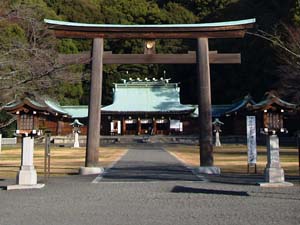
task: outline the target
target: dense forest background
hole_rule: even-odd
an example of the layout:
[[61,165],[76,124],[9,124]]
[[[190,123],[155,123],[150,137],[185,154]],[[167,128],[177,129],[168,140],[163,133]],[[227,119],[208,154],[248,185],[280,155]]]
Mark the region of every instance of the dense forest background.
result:
[[[116,24],[162,24],[193,23],[226,21],[253,18],[257,19],[256,29],[249,32],[244,39],[210,40],[210,50],[216,50],[227,53],[234,52],[241,52],[242,58],[242,65],[211,65],[212,93],[213,104],[222,104],[229,103],[250,93],[258,102],[266,91],[274,90],[285,100],[298,104],[300,103],[300,0],[141,0],[1,0],[0,13],[0,107],[15,99],[22,98],[28,96],[37,98],[46,96],[56,100],[65,105],[72,104],[87,104],[89,92],[90,65],[76,65],[68,66],[60,65],[57,59],[59,53],[77,53],[83,51],[90,51],[92,41],[86,40],[56,39],[43,22],[43,18],[78,22]],[[195,67],[190,65],[105,65],[104,73],[103,105],[111,104],[112,100],[112,88],[114,82],[120,82],[120,78],[139,77],[163,77],[166,70],[165,77],[181,83],[181,99],[183,103],[196,103],[196,76]],[[157,40],[156,51],[162,53],[181,53],[195,50],[195,40]],[[139,40],[105,40],[105,50],[117,53],[143,53],[143,42]]]

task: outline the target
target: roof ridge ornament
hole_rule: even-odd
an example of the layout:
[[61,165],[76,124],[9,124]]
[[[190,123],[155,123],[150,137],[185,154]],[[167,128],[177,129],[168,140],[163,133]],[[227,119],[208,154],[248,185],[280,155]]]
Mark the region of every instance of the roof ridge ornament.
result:
[[166,84],[170,83],[171,78],[166,78],[160,77],[162,78],[158,79],[154,77],[152,79],[147,77],[146,77],[143,79],[139,78],[139,77],[135,79],[134,79],[130,77],[129,77],[128,81],[125,79],[121,79],[121,80],[123,84],[130,83],[146,82],[153,83],[166,83]]

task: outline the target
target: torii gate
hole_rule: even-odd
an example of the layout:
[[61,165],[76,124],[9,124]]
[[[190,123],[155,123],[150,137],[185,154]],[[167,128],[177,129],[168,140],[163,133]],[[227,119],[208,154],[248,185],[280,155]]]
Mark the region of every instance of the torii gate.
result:
[[[213,23],[191,24],[148,25],[120,25],[98,24],[91,24],[68,22],[44,19],[49,29],[54,30],[56,37],[65,38],[82,38],[93,39],[92,60],[92,66],[89,109],[89,118],[85,168],[80,169],[83,174],[88,174],[100,172],[98,159],[99,155],[98,149],[100,140],[99,136],[100,132],[101,114],[102,82],[103,64],[137,64],[141,63],[178,64],[182,63],[197,64],[198,90],[199,120],[200,134],[199,138],[200,148],[200,164],[199,173],[220,173],[219,168],[214,167],[213,160],[212,129],[211,97],[210,82],[210,63],[240,63],[240,54],[219,54],[215,51],[209,52],[208,38],[243,38],[248,28],[254,27],[255,19]],[[103,42],[104,38],[129,39],[146,39],[144,54],[120,54],[104,53],[103,46]],[[197,47],[196,52],[190,52],[187,54],[156,54],[153,48],[155,45],[154,39],[197,39]],[[90,54],[82,54],[79,58],[85,60],[90,58]],[[72,54],[71,59],[67,56],[63,57],[66,62],[75,61]]]

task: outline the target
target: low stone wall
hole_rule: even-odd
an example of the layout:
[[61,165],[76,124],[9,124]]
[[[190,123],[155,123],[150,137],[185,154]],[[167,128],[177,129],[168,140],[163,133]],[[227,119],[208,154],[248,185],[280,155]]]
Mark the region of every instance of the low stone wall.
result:
[[17,144],[17,138],[16,137],[14,138],[2,138],[2,145],[13,145]]
[[[72,136],[52,136],[51,138],[51,142],[57,145],[73,145],[74,143],[74,137]],[[86,144],[86,136],[79,136],[79,142],[80,146],[85,146]]]
[[[144,135],[137,136],[135,135],[129,135],[125,136],[119,135],[121,136],[100,136],[100,144],[114,144],[119,143],[119,144],[142,143],[151,143],[174,144],[178,144],[197,145],[199,144],[199,140],[198,136],[194,135],[154,135],[156,136]],[[221,134],[220,138],[221,144],[247,144],[247,140],[246,136],[222,136]],[[70,146],[74,144],[74,136],[52,136],[51,139],[53,144],[60,145],[68,145]],[[296,137],[279,137],[280,141],[280,145],[285,146],[297,146],[297,141]],[[266,137],[263,135],[261,136],[257,136],[257,145],[265,145],[266,141]],[[79,136],[79,140],[80,146],[84,147],[86,144],[86,136],[81,135],[83,136]],[[213,144],[215,141],[213,139]]]

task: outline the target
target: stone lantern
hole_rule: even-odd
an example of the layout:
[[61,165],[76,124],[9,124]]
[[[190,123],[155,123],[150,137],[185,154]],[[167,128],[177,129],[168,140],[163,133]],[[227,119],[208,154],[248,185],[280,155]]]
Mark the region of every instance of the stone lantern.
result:
[[16,134],[22,138],[21,160],[21,164],[20,169],[17,175],[16,181],[17,185],[12,185],[7,187],[8,190],[12,189],[35,188],[40,188],[44,186],[44,184],[37,184],[37,173],[35,169],[33,160],[34,150],[34,138],[42,133],[38,128],[38,115],[37,111],[25,110],[23,111],[16,111],[18,122],[17,131],[16,129]]
[[220,147],[221,146],[220,137],[220,133],[221,131],[222,133],[221,126],[225,124],[222,122],[217,118],[212,122],[213,126],[213,130],[215,133],[215,145],[216,147]]
[[78,119],[76,119],[70,124],[73,128],[74,138],[74,146],[72,147],[77,148],[79,148],[80,147],[79,142],[80,127],[84,125],[83,123],[82,125],[81,121],[80,123]]
[[38,128],[38,118],[37,111],[30,111],[26,110],[27,111],[18,111],[16,112],[18,123],[16,124],[18,124],[16,132],[17,135],[26,136],[26,137],[29,136],[35,137],[34,136],[40,135],[40,131]]
[[291,186],[291,183],[285,182],[284,171],[281,167],[280,163],[280,159],[279,150],[280,152],[279,143],[279,139],[277,135],[280,133],[287,133],[287,129],[284,127],[283,114],[286,112],[291,112],[296,109],[296,105],[287,102],[281,99],[273,93],[269,92],[264,100],[252,106],[251,108],[258,112],[262,113],[262,117],[263,121],[262,125],[261,132],[266,135],[267,151],[267,164],[265,170],[265,183],[261,183],[260,185],[269,187],[280,186]]

